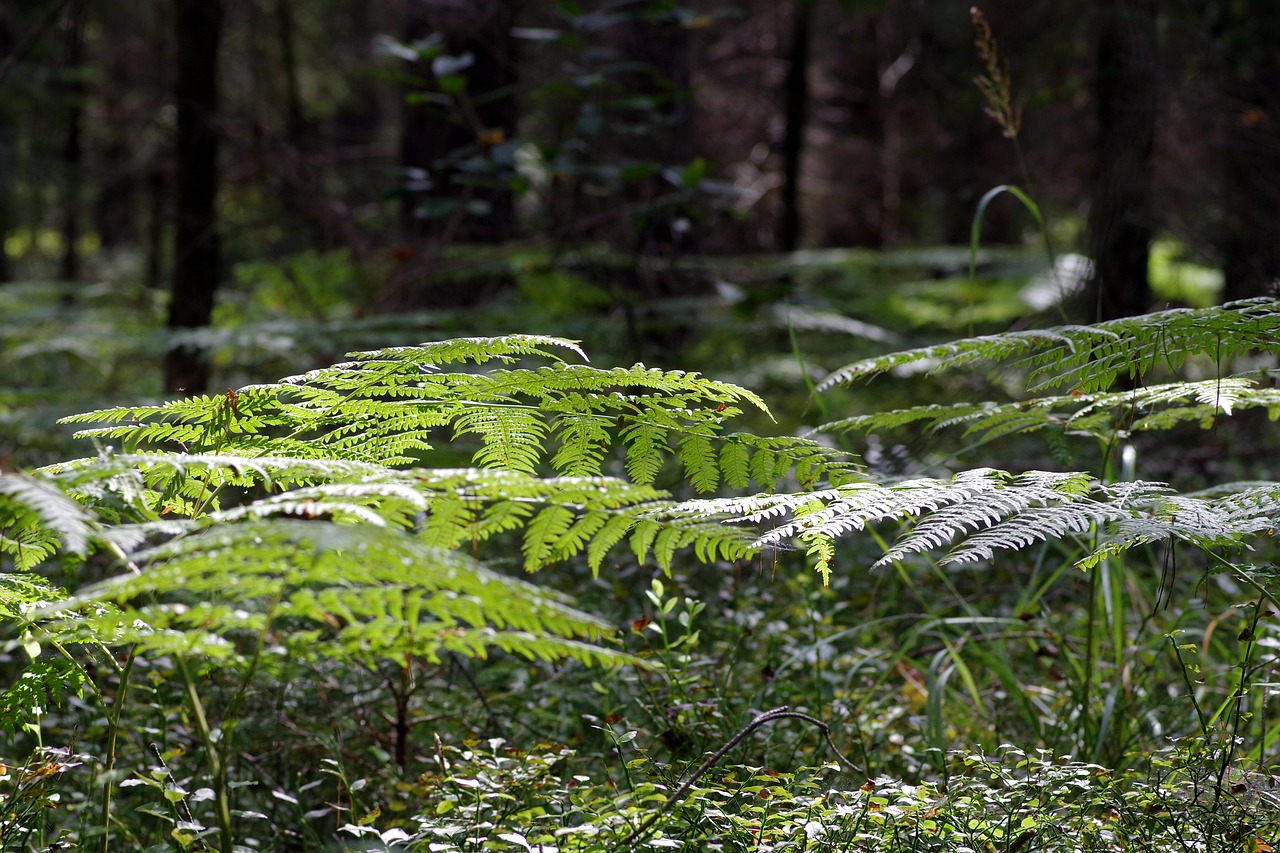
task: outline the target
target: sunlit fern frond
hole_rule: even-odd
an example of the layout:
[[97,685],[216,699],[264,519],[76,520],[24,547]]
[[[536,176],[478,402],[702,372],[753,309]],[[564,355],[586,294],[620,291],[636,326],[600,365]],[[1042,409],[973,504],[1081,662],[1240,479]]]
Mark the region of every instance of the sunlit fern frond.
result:
[[[651,485],[669,460],[679,460],[686,480],[698,490],[709,491],[720,482],[722,458],[730,463],[729,482],[742,487],[752,480],[771,489],[792,469],[809,482],[831,474],[847,477],[854,467],[844,454],[798,438],[765,440],[723,435],[724,424],[748,407],[768,414],[764,401],[746,389],[687,372],[657,370],[641,366],[607,369],[562,363],[551,347],[558,346],[580,354],[572,341],[517,335],[498,338],[471,338],[352,354],[353,360],[284,380],[156,406],[114,408],[67,418],[68,424],[106,423],[77,434],[103,442],[121,442],[130,452],[150,448],[197,453],[344,460],[400,467],[420,465],[444,442],[469,445],[476,466],[530,473],[545,469],[568,476],[604,475],[610,449],[625,446],[625,469],[635,482]],[[529,356],[553,360],[552,364],[534,368],[488,368],[467,372],[441,372],[439,366],[451,362],[508,362]]]
[[[227,454],[108,454],[50,466],[41,473],[89,506],[112,508],[112,539],[127,551],[147,541],[149,533],[171,530],[183,516],[195,516],[200,527],[251,518],[309,518],[414,531],[419,541],[440,548],[466,548],[480,552],[487,541],[505,534],[518,535],[526,571],[534,571],[586,551],[592,569],[598,571],[608,550],[626,540],[635,550],[650,525],[673,530],[661,540],[698,549],[713,559],[735,560],[747,554],[750,538],[741,530],[727,526],[709,527],[698,520],[664,516],[663,510],[672,504],[667,493],[652,487],[608,477],[539,477],[517,471],[497,469],[392,468],[365,462],[234,456]],[[654,553],[659,566],[669,569],[671,554]],[[198,513],[191,511],[200,494],[209,497]],[[505,552],[501,546],[491,552],[498,559]],[[567,520],[565,524],[549,524],[552,518]]]
[[1272,537],[1280,526],[1280,482],[1223,484],[1207,492],[1164,496],[1150,505],[1146,511],[1124,519],[1110,529],[1109,534],[1095,550],[1077,563],[1082,568],[1094,567],[1104,558],[1114,556],[1139,545],[1166,542],[1184,543],[1202,550],[1248,548],[1253,540],[1262,537]]
[[1256,380],[1235,376],[1199,382],[1168,383],[1129,390],[1039,397],[1024,401],[936,404],[856,416],[818,426],[816,433],[869,432],[922,424],[930,432],[963,427],[963,435],[986,440],[1009,434],[1052,427],[1077,434],[1103,436],[1167,429],[1190,421],[1209,428],[1217,418],[1252,408],[1265,408],[1272,417],[1280,414],[1280,389],[1260,386]]
[[806,549],[826,583],[837,539],[881,521],[909,522],[911,526],[874,565],[881,566],[917,553],[951,547],[942,562],[965,562],[988,559],[998,550],[1017,550],[1040,542],[1067,537],[1139,516],[1153,500],[1169,491],[1161,484],[1133,483],[1109,488],[1095,483],[1088,474],[1033,471],[1015,474],[993,469],[973,469],[946,479],[917,479],[888,485],[864,482],[806,493],[757,495],[743,498],[686,501],[670,510],[674,514],[752,526],[772,525],[752,543],[755,548],[786,548],[795,543]]
[[59,551],[81,556],[86,553],[97,534],[96,520],[92,514],[43,477],[4,473],[0,477],[0,554],[7,554],[19,570],[31,569]]
[[1063,387],[1088,393],[1106,389],[1122,376],[1137,380],[1158,366],[1176,370],[1192,355],[1204,355],[1219,363],[1243,353],[1280,353],[1280,311],[1274,298],[1255,298],[1204,309],[1176,309],[1083,326],[1073,325],[976,337],[865,359],[837,369],[818,386],[820,390],[909,366],[935,372],[986,362],[1006,364],[1009,369],[1026,372],[1032,390]]
[[448,651],[481,657],[494,647],[537,660],[570,658],[600,665],[631,661],[629,656],[604,644],[615,628],[572,607],[562,595],[493,572],[456,552],[425,546],[405,532],[369,525],[342,525],[326,521],[229,519],[132,555],[138,571],[125,573],[81,591],[55,611],[71,617],[52,630],[115,644],[135,643],[140,649],[224,657],[243,653],[260,638],[278,652],[305,657],[318,654],[369,660],[418,656],[435,661]]

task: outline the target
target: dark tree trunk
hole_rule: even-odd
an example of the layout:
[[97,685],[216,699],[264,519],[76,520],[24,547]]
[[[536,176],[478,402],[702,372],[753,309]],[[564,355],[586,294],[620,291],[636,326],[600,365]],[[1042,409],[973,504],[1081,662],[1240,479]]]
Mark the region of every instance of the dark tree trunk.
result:
[[65,22],[66,34],[66,68],[71,77],[62,90],[68,102],[66,134],[62,154],[65,184],[60,227],[63,243],[59,269],[59,278],[65,281],[77,281],[82,276],[79,249],[81,202],[83,190],[83,124],[85,87],[83,82],[84,68],[84,15],[83,0],[72,0],[67,7]]
[[[215,295],[220,279],[220,256],[216,213],[218,136],[214,121],[218,107],[218,53],[222,24],[222,0],[175,0],[176,45],[178,70],[175,92],[177,107],[177,149],[175,183],[175,245],[168,327],[175,332],[208,326],[212,316]],[[201,348],[185,344],[170,347],[165,364],[165,388],[171,392],[193,394],[205,391],[209,380],[208,354]]]
[[303,109],[298,76],[296,53],[294,42],[295,25],[292,4],[292,0],[276,0],[275,15],[285,83],[286,107],[286,137],[290,145],[296,149],[303,150],[308,147],[309,137],[308,127]]
[[[0,283],[12,281],[13,273],[4,244],[10,232],[17,224],[15,205],[16,180],[17,176],[14,162],[16,155],[16,133],[12,108],[0,105]],[[0,69],[10,68],[14,57],[15,46],[12,22],[7,10],[0,10]],[[4,83],[3,77],[0,77],[0,86]]]
[[1218,149],[1223,217],[1217,242],[1224,270],[1224,302],[1272,292],[1280,271],[1280,57],[1277,46],[1280,41],[1280,6],[1274,3],[1220,5],[1223,12],[1231,17],[1217,23],[1224,60],[1218,102],[1224,109],[1225,127]]
[[146,242],[144,268],[144,285],[150,289],[157,290],[163,287],[163,271],[165,252],[166,223],[170,218],[171,192],[165,163],[161,161],[152,163],[146,178],[147,199]]
[[1095,0],[1093,9],[1098,35],[1096,96],[1098,117],[1097,159],[1087,230],[1094,271],[1090,290],[1091,306],[1098,319],[1109,319],[1145,313],[1150,303],[1148,273],[1149,249],[1155,226],[1153,198],[1153,159],[1158,93],[1156,46],[1157,0]]
[[812,43],[811,30],[815,0],[794,0],[791,41],[788,52],[786,77],[784,82],[785,104],[785,127],[783,143],[783,180],[781,192],[782,207],[779,220],[778,247],[780,251],[791,252],[798,249],[802,230],[802,219],[799,207],[799,189],[801,166],[809,105],[808,71]]
[[137,142],[149,114],[157,105],[140,103],[139,90],[145,91],[155,85],[155,77],[148,73],[151,48],[143,34],[137,31],[134,21],[112,14],[101,14],[99,18],[102,72],[95,96],[101,118],[93,123],[93,138],[98,141],[93,174],[97,184],[97,195],[93,210],[97,233],[104,248],[133,247],[140,239],[139,203],[147,167],[143,161],[144,155]]

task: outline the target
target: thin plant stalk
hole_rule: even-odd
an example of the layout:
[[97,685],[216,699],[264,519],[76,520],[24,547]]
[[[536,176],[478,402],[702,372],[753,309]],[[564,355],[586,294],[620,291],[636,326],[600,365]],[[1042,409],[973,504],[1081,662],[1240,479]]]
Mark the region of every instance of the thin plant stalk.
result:
[[234,840],[227,775],[219,747],[215,740],[193,676],[184,656],[176,654],[175,662],[180,674],[191,710],[205,753],[215,797],[215,806],[220,831],[221,849],[226,853],[230,853]]
[[[127,695],[130,677],[136,657],[135,649],[131,647],[125,662],[119,673],[119,687],[113,705],[108,714],[108,726],[103,769],[104,776],[111,772],[115,765],[120,724]],[[110,835],[109,831],[113,801],[114,784],[108,777],[103,785],[101,805],[101,822],[102,830],[100,850],[104,853],[110,853]]]

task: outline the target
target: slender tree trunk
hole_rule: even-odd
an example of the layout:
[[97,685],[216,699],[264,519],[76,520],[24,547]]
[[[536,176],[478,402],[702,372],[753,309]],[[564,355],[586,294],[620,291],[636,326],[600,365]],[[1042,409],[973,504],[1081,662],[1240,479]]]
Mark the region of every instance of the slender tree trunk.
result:
[[1087,227],[1094,270],[1090,293],[1097,319],[1109,319],[1145,313],[1150,303],[1148,272],[1150,242],[1154,234],[1155,218],[1152,190],[1155,131],[1158,97],[1156,16],[1157,0],[1095,0],[1093,9],[1098,29],[1096,97],[1099,123],[1094,184]]
[[[177,150],[175,184],[175,251],[168,327],[175,332],[208,326],[212,316],[215,295],[220,279],[220,256],[216,214],[218,137],[215,125],[218,102],[218,50],[222,26],[222,0],[175,0],[176,43],[178,70],[175,92],[177,104]],[[206,390],[209,379],[208,355],[199,347],[183,344],[170,347],[165,364],[165,388],[171,392],[194,394]]]
[[1271,293],[1280,274],[1280,88],[1280,57],[1276,43],[1280,36],[1280,8],[1274,2],[1255,5],[1220,4],[1220,13],[1231,17],[1218,23],[1225,62],[1217,102],[1223,108],[1225,129],[1215,159],[1220,165],[1220,197],[1223,216],[1217,241],[1224,272],[1223,302]]
[[802,231],[802,217],[799,207],[799,189],[801,166],[809,106],[808,70],[812,43],[811,34],[815,0],[794,0],[791,40],[787,57],[787,71],[784,83],[785,101],[785,128],[783,144],[783,181],[781,191],[782,208],[779,222],[778,247],[781,252],[792,252],[798,248]]
[[152,163],[146,178],[148,216],[146,222],[146,244],[144,268],[144,283],[149,289],[158,290],[163,287],[163,265],[165,253],[165,224],[170,218],[169,208],[172,195],[167,178],[165,164],[162,160]]
[[290,145],[300,151],[307,149],[308,128],[304,113],[298,77],[296,53],[294,42],[295,27],[292,0],[276,0],[275,15],[285,82],[286,108],[286,136]]
[[59,266],[59,278],[65,281],[75,281],[81,278],[81,266],[79,253],[80,221],[84,181],[82,131],[83,126],[85,87],[83,80],[84,68],[84,11],[83,0],[72,0],[66,10],[66,69],[72,77],[63,88],[68,104],[67,125],[62,154],[66,190],[64,194],[60,227],[63,243],[61,260]]
[[[17,224],[15,205],[16,181],[17,176],[14,162],[17,153],[16,142],[16,129],[11,108],[0,105],[0,283],[12,281],[13,273],[4,245],[9,233]],[[9,15],[0,14],[0,68],[9,67],[16,47]],[[5,82],[0,77],[0,86]]]
[[139,202],[146,169],[137,141],[143,122],[139,119],[152,111],[139,104],[138,89],[156,85],[144,63],[149,58],[150,46],[131,20],[107,12],[99,16],[100,76],[94,93],[100,116],[93,124],[93,138],[97,141],[95,162],[92,168],[97,194],[93,209],[93,219],[102,246],[109,249],[136,246],[140,238]]

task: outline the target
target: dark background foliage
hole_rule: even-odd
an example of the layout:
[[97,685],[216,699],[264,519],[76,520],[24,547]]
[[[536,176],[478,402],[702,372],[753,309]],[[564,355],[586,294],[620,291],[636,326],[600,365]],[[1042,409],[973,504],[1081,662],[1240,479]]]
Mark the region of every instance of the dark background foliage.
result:
[[[315,252],[344,251],[359,286],[340,295],[358,313],[471,307],[502,297],[517,281],[496,259],[519,247],[608,248],[618,263],[585,262],[615,306],[709,291],[713,279],[639,261],[838,247],[888,248],[966,243],[977,198],[997,183],[1020,183],[1043,206],[1060,249],[1089,249],[1098,292],[1080,310],[1085,318],[1139,313],[1155,302],[1146,286],[1148,243],[1170,237],[1187,257],[1223,271],[1225,298],[1261,293],[1280,267],[1272,234],[1280,205],[1276,58],[1280,18],[1268,5],[1243,2],[993,2],[982,9],[999,50],[991,67],[1008,73],[1017,128],[988,119],[975,77],[984,71],[969,5],[918,0],[696,0],[350,3],[339,0],[154,0],[125,4],[81,0],[9,1],[0,8],[0,280],[134,281],[171,293],[167,325],[176,330],[204,327],[236,286],[261,275],[247,265]],[[197,392],[210,384],[207,347],[181,336],[166,347],[165,387]],[[989,244],[1022,244],[1035,234],[1025,210],[1004,199],[988,208],[982,238]],[[286,281],[315,314],[322,299],[292,273]],[[500,253],[451,251],[463,245],[502,245]]]

